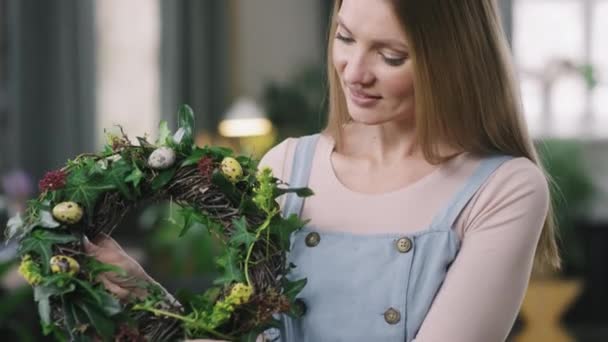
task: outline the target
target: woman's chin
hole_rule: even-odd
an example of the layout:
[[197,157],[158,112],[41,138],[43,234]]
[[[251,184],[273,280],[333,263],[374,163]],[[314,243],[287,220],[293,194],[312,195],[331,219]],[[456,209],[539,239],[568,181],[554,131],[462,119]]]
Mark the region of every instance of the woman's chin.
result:
[[362,124],[371,125],[377,124],[382,122],[382,116],[377,110],[373,109],[361,108],[353,104],[348,103],[348,108],[351,119],[354,121]]
[[353,121],[361,124],[368,125],[376,125],[380,124],[385,123],[391,120],[391,119],[384,116],[380,113],[370,110],[359,110],[355,109],[350,111],[350,116]]
[[414,113],[406,113],[408,114],[401,113],[397,115],[389,115],[385,112],[377,109],[367,108],[360,108],[352,104],[348,103],[348,108],[351,120],[355,122],[366,125],[377,125],[386,123],[391,122],[409,122],[414,117]]

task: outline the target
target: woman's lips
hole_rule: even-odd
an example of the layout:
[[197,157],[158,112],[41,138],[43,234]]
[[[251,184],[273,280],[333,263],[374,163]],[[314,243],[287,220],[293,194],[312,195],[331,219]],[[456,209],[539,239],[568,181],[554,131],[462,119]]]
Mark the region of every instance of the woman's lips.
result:
[[349,96],[352,102],[361,107],[370,107],[375,105],[382,97],[369,94],[365,92],[359,91],[348,87]]

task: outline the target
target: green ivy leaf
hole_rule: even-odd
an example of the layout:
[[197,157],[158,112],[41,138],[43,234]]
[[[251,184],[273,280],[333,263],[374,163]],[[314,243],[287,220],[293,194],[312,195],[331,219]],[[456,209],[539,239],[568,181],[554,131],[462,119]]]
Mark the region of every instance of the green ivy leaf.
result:
[[176,137],[179,133],[180,138],[178,140],[180,141],[175,140],[175,142],[181,146],[189,153],[194,142],[193,136],[194,128],[194,113],[191,107],[185,104],[180,107],[178,114],[178,132],[176,132]]
[[205,229],[210,233],[214,233],[221,234],[223,227],[221,223],[207,215],[203,214],[204,215],[200,215],[197,217],[201,220],[199,222],[203,227],[203,229]]
[[296,193],[297,196],[302,197],[308,197],[314,195],[314,192],[309,188],[305,187],[303,188],[276,188],[275,191],[275,198],[281,195],[288,193]]
[[183,224],[179,234],[179,238],[180,237],[184,236],[193,226],[203,221],[199,214],[194,208],[190,207],[184,207],[179,210],[179,215],[183,217]]
[[99,291],[99,295],[101,299],[101,307],[106,314],[106,315],[113,316],[122,312],[123,308],[120,303],[119,299],[108,293],[104,291]]
[[247,223],[244,217],[239,218],[241,219],[234,219],[233,223],[235,230],[233,235],[229,241],[232,246],[237,247],[242,245],[246,245],[245,246],[246,251],[252,243],[253,244],[256,240],[256,236],[248,230]]
[[164,120],[160,122],[159,127],[159,137],[156,142],[157,147],[158,146],[166,146],[167,144],[167,139],[170,137],[171,133],[168,127],[168,123]]
[[181,167],[183,167],[197,164],[201,158],[207,154],[204,149],[203,149],[196,147],[190,156],[188,157],[182,162]]
[[270,234],[276,236],[278,240],[281,249],[288,251],[290,250],[290,238],[291,234],[304,226],[310,220],[302,221],[296,214],[292,214],[286,219],[279,216],[275,216],[271,222],[270,227],[269,225]]
[[86,294],[82,295],[91,298],[100,305],[102,304],[101,297],[101,296],[97,293],[101,291],[96,290],[88,283],[76,278],[72,279]]
[[121,268],[117,266],[100,262],[96,259],[91,257],[87,257],[84,262],[84,269],[88,270],[89,276],[89,281],[93,281],[99,274],[107,272],[111,272],[115,273],[120,276],[127,276],[127,272]]
[[214,285],[218,285],[227,284],[234,282],[244,282],[244,274],[242,273],[240,268],[241,258],[237,249],[229,247],[225,249],[224,254],[216,259],[216,262],[220,267],[223,273],[223,275],[214,280]]
[[253,158],[245,156],[238,156],[235,158],[239,163],[243,169],[253,170],[257,170],[258,161]]
[[92,216],[96,202],[100,195],[110,190],[114,190],[116,186],[112,184],[108,184],[102,176],[97,176],[87,177],[85,168],[74,170],[69,174],[65,191],[67,197],[72,201],[82,204],[85,208],[90,217]]
[[222,293],[222,288],[217,286],[208,288],[203,294],[198,293],[196,294],[189,291],[183,290],[178,291],[178,301],[182,303],[189,303],[191,307],[195,310],[199,312],[211,312],[216,302],[220,297]]
[[218,170],[214,170],[211,178],[211,182],[219,188],[222,193],[224,193],[233,204],[239,204],[241,200],[241,196],[238,193],[238,191],[234,185],[234,184],[227,180],[225,176]]
[[144,174],[134,163],[132,172],[125,178],[125,182],[131,182],[136,189],[139,185],[140,181],[144,178]]
[[66,287],[60,287],[53,285],[43,285],[34,287],[34,299],[38,304],[38,309],[41,320],[44,326],[45,325],[51,324],[50,309],[50,297],[53,296],[62,295],[71,292],[75,290],[75,286],[72,284]]
[[306,308],[304,307],[296,300],[290,307],[287,313],[289,316],[296,319],[302,317],[305,313]]
[[72,301],[67,300],[62,296],[61,298],[64,317],[64,322],[66,326],[68,332],[71,338],[71,340],[75,340],[74,332],[78,321],[79,320],[76,311],[76,309]]
[[93,176],[98,175],[102,175],[107,167],[108,160],[104,159],[97,161],[93,161],[95,160],[88,158],[90,159],[86,159],[84,163],[86,168],[88,169],[87,174],[87,176]]
[[76,237],[72,235],[62,234],[44,229],[37,229],[21,241],[20,255],[23,255],[27,253],[34,253],[41,257],[43,266],[45,273],[49,273],[50,268],[49,265],[49,261],[52,255],[52,247],[56,244],[62,244],[77,241]]
[[105,173],[105,183],[113,185],[126,198],[130,200],[134,200],[135,198],[128,186],[126,182],[127,174],[130,174],[132,171],[132,167],[128,163],[123,160],[120,160],[113,163],[111,169]]
[[111,145],[105,144],[103,148],[102,155],[106,157],[110,156],[114,154],[114,152]]
[[91,308],[87,306],[81,298],[78,298],[62,296],[61,298],[66,329],[70,336],[70,341],[81,342],[88,342],[92,341],[90,337],[83,335],[82,332],[88,330],[89,325],[96,328],[104,341],[109,341],[113,334],[113,330],[108,334],[108,330],[99,331],[98,326],[105,326],[109,321],[113,328],[113,323],[108,318],[98,315],[91,319],[91,315],[86,310]]
[[307,278],[303,278],[296,281],[291,281],[286,278],[283,278],[284,295],[288,297],[292,303],[293,302],[294,302],[297,296],[305,286],[307,282]]
[[240,213],[245,216],[254,215],[263,215],[265,214],[254,202],[251,197],[245,196],[244,196],[238,209]]
[[205,146],[204,149],[208,153],[205,153],[211,155],[214,160],[219,161],[226,157],[233,156],[233,151],[229,148],[218,146]]
[[114,334],[115,329],[115,325],[111,318],[103,312],[102,308],[94,302],[93,302],[88,298],[84,298],[82,299],[74,301],[75,308],[77,308],[83,312],[86,316],[89,323],[94,326],[98,333],[102,336],[104,340],[110,340]]
[[176,171],[175,167],[162,171],[152,180],[151,185],[152,190],[156,191],[158,190],[167,184],[173,177]]

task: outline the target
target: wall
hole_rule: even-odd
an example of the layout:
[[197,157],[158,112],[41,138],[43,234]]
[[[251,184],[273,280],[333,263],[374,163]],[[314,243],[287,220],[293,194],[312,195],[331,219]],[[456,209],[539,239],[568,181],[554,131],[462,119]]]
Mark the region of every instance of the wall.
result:
[[259,97],[266,83],[271,80],[284,81],[300,67],[312,63],[320,63],[324,60],[323,51],[323,35],[324,27],[322,16],[321,2],[309,0],[304,1],[294,0],[242,0],[235,1],[234,12],[234,19],[236,32],[235,61],[237,69],[232,71],[233,78],[234,95],[246,95]]

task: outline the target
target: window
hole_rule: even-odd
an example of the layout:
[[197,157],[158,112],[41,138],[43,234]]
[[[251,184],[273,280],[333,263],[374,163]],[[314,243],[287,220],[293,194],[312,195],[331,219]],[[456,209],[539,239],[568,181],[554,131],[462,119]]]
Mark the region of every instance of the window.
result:
[[608,0],[514,0],[513,17],[513,50],[521,82],[523,102],[530,129],[534,137],[575,137],[604,138],[608,136],[608,41],[602,34],[608,33]]
[[140,0],[105,0],[95,2],[97,38],[97,111],[96,126],[98,131],[96,141],[99,146],[105,141],[102,129],[113,129],[115,124],[121,125],[132,141],[148,132],[154,138],[160,116],[159,84],[160,73],[159,56],[160,34],[160,1]]

